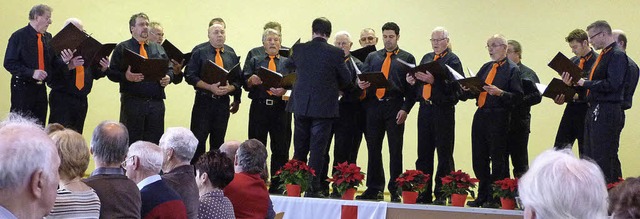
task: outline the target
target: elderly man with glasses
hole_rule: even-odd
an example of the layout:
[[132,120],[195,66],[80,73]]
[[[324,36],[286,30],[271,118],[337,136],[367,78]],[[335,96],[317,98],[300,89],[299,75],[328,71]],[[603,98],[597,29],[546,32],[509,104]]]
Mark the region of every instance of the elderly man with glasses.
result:
[[507,129],[510,115],[514,102],[520,98],[523,94],[520,71],[516,63],[507,59],[507,40],[503,35],[497,34],[487,39],[487,48],[492,61],[485,63],[480,69],[476,77],[483,80],[486,84],[481,92],[477,93],[463,86],[462,100],[475,98],[478,108],[474,115],[472,126],[472,165],[476,176],[480,181],[477,199],[467,204],[472,207],[498,207],[497,200],[493,198],[491,185],[497,180],[501,180],[507,176],[505,169],[505,156],[507,144]]

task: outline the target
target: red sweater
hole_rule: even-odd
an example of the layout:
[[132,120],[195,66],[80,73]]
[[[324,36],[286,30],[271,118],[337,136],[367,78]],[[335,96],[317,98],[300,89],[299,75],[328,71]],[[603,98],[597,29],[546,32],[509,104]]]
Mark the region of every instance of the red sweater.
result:
[[266,217],[269,205],[269,194],[266,186],[263,180],[261,179],[259,174],[250,174],[242,172],[243,173],[236,173],[232,182],[223,189],[225,196],[229,198],[234,208],[235,217],[238,219],[248,218],[263,219]]

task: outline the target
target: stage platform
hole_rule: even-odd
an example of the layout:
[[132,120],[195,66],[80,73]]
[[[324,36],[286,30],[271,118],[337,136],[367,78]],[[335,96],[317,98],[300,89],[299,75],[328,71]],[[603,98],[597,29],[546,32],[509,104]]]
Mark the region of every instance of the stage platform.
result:
[[509,210],[478,208],[414,204],[391,203],[383,201],[378,202],[366,201],[330,199],[306,198],[279,196],[271,195],[275,212],[284,212],[284,219],[297,219],[301,218],[318,219],[380,219],[417,219],[448,218],[455,219],[459,218],[486,219],[518,219],[523,217],[523,212],[519,210]]

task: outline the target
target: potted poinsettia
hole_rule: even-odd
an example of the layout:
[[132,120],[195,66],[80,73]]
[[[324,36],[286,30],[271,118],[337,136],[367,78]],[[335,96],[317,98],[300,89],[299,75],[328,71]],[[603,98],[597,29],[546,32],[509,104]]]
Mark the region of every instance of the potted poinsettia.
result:
[[282,183],[280,186],[281,189],[286,189],[288,196],[300,197],[301,191],[306,191],[309,185],[309,179],[313,176],[315,176],[315,171],[304,162],[297,160],[294,159],[290,160],[282,167],[276,173],[274,177],[279,178]]
[[342,199],[349,200],[353,200],[357,187],[362,184],[365,174],[366,173],[362,172],[360,167],[353,163],[349,164],[345,161],[346,162],[340,163],[334,167],[335,171],[330,179],[326,180],[333,183],[334,187],[338,193],[342,195]]
[[424,191],[427,184],[430,179],[430,174],[425,174],[419,170],[407,170],[400,175],[395,181],[397,185],[398,189],[402,191],[402,197],[403,203],[410,204],[415,204],[417,197],[419,193]]
[[469,193],[473,197],[475,197],[475,193],[471,189],[476,187],[476,185],[479,181],[478,179],[472,178],[466,173],[461,170],[456,171],[452,171],[449,175],[441,178],[442,184],[442,191],[444,195],[451,198],[451,202],[453,206],[463,207],[466,201],[467,196]]
[[493,197],[500,198],[501,202],[502,209],[508,209],[512,210],[515,209],[515,198],[518,193],[517,187],[518,189],[518,179],[516,178],[514,179],[506,178],[504,179],[495,181],[493,185]]

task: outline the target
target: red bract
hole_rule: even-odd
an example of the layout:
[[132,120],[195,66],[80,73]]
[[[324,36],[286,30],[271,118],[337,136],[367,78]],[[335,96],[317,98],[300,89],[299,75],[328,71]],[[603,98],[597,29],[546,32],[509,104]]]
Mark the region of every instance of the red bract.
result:
[[315,171],[311,168],[304,162],[298,160],[292,159],[287,162],[281,169],[276,172],[275,177],[279,178],[283,182],[281,186],[283,188],[288,184],[300,185],[303,192],[306,190],[308,186],[309,180],[311,176],[315,176]]
[[506,178],[502,180],[498,180],[494,182],[493,187],[494,191],[493,196],[496,197],[515,198],[513,197],[517,196],[518,179],[516,178],[514,179]]
[[430,179],[430,174],[425,174],[419,170],[407,170],[402,174],[395,180],[397,187],[403,191],[410,191],[421,192],[425,190],[426,185]]
[[466,173],[461,170],[456,170],[458,171],[453,171],[447,176],[441,178],[442,183],[443,185],[442,189],[443,193],[448,196],[452,194],[460,194],[467,195],[470,191],[473,197],[474,195],[470,188],[475,188],[476,184],[479,180],[472,178]]
[[334,173],[331,178],[326,180],[333,183],[340,194],[344,193],[347,189],[351,188],[355,188],[362,184],[364,177],[364,173],[360,171],[362,169],[355,164],[348,164],[347,162],[343,162],[334,167],[336,171]]

